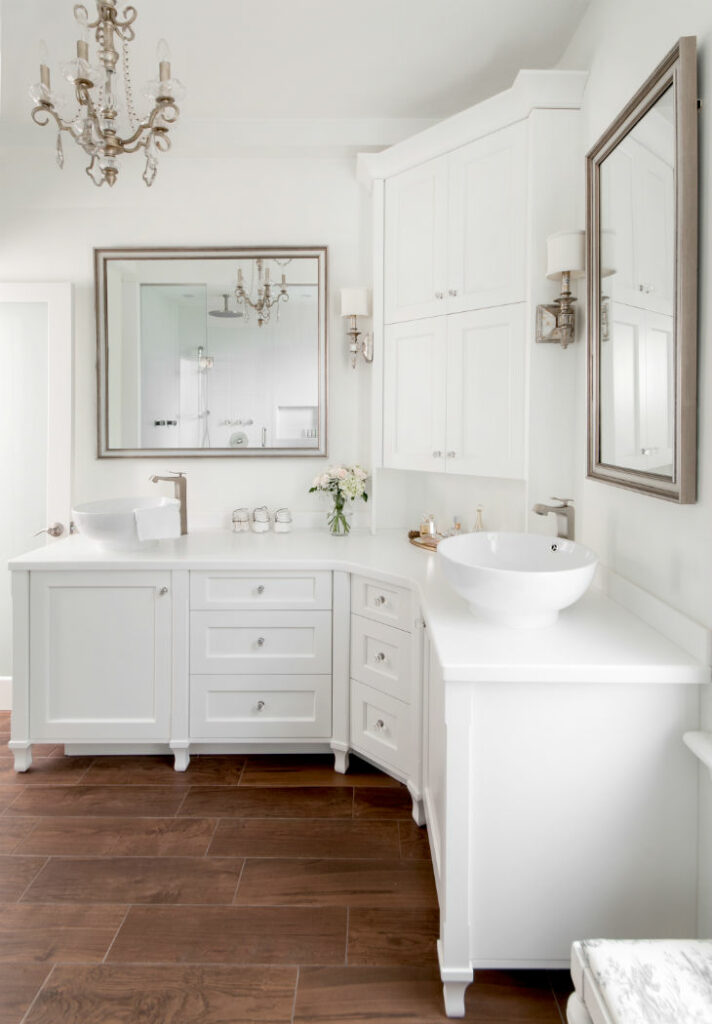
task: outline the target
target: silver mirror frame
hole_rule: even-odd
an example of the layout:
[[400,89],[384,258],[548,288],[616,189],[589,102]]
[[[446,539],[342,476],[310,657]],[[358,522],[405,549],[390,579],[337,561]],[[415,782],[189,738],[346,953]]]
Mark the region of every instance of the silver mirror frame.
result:
[[[97,455],[98,459],[113,458],[249,458],[262,457],[325,458],[328,453],[327,437],[328,407],[327,382],[328,303],[327,246],[266,246],[262,247],[186,248],[94,248],[95,297],[97,341]],[[261,256],[281,259],[292,257],[312,258],[318,260],[318,336],[319,352],[318,413],[319,445],[315,448],[212,448],[208,449],[192,448],[128,449],[110,448],[108,442],[108,338],[107,315],[107,264],[113,260],[164,260],[257,258]]]
[[[697,472],[697,277],[698,255],[698,175],[697,74],[696,37],[682,37],[586,155],[588,368],[588,478],[605,482],[671,501],[687,504],[696,502]],[[600,165],[672,84],[674,88],[676,124],[675,211],[674,390],[674,466],[672,481],[651,473],[608,464],[601,462],[600,383],[601,297],[600,256]]]

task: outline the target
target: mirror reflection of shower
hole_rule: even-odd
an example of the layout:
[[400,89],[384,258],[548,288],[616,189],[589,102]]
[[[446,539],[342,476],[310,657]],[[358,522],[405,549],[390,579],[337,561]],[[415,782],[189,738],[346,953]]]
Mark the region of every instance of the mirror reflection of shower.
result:
[[199,346],[197,350],[198,360],[198,403],[199,447],[210,448],[210,440],[209,423],[210,411],[208,407],[208,372],[214,368],[214,357],[205,354],[204,346]]

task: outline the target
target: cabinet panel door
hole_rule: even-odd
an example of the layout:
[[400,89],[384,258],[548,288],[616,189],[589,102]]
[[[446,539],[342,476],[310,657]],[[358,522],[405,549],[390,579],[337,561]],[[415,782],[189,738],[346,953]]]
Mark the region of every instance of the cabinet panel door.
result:
[[31,730],[33,739],[81,740],[168,740],[171,684],[171,574],[167,572],[110,572],[39,572],[31,574],[30,610],[31,632]]
[[448,316],[447,439],[447,472],[520,479],[525,477],[525,304],[504,307]]
[[326,674],[331,672],[331,639],[332,617],[330,611],[299,612],[207,611],[192,611],[190,618],[190,672],[205,674],[239,673],[262,674]]
[[238,739],[331,738],[331,675],[272,676],[256,675],[192,675],[190,682],[190,733],[194,739]]
[[446,349],[446,317],[439,317],[386,327],[385,335],[383,412],[384,420],[384,467],[441,472],[444,468]]
[[449,313],[524,301],[526,285],[526,266],[527,126],[523,121],[454,151],[449,158],[449,209],[447,307]]
[[389,179],[385,187],[385,323],[395,323],[440,313],[444,308],[446,245],[447,235],[447,157],[440,157]]

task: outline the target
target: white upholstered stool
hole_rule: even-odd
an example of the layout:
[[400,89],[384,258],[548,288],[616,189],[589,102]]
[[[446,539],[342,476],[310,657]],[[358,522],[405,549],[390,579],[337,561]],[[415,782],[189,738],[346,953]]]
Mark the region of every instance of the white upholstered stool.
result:
[[712,1024],[712,940],[585,940],[572,945],[571,972],[575,988],[567,1003],[567,1017],[569,1024]]

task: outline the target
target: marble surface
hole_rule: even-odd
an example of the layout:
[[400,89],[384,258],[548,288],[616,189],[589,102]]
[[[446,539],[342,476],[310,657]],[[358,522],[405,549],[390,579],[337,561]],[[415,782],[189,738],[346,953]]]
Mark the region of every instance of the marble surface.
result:
[[136,552],[102,551],[79,535],[57,541],[11,561],[10,569],[51,571],[139,569],[232,570],[264,568],[272,570],[315,569],[361,573],[377,579],[413,588],[418,595],[424,620],[447,682],[565,682],[665,684],[702,684],[710,682],[710,669],[632,612],[594,587],[576,604],[560,613],[557,623],[544,629],[516,629],[480,622],[445,581],[436,554],[416,549],[400,531],[383,531],[376,534],[355,530],[348,537],[334,538],[324,531],[296,531],[283,535],[214,531],[198,532]]

